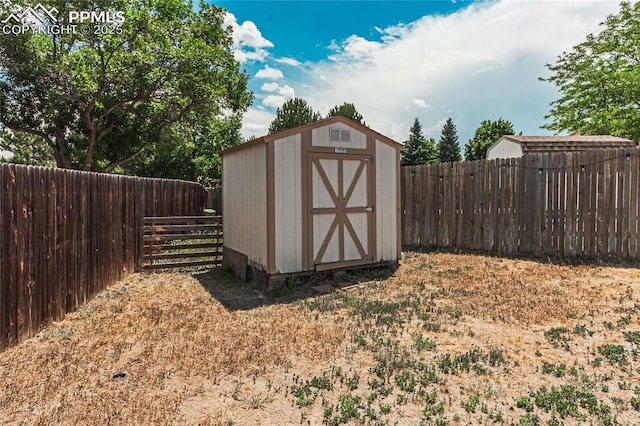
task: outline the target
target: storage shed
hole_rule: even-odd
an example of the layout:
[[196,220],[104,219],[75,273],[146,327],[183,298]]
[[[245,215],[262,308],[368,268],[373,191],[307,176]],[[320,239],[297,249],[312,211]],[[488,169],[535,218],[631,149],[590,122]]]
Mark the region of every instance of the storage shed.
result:
[[397,263],[401,253],[400,210],[400,153],[403,146],[389,138],[343,116],[335,116],[292,129],[262,137],[221,152],[224,220],[224,264],[244,279],[264,277],[267,283],[290,274],[351,268],[359,266]]

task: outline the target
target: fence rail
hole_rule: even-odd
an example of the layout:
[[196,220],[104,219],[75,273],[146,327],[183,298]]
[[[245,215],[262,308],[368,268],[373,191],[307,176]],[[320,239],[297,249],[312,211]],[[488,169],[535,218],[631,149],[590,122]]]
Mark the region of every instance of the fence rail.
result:
[[143,237],[144,243],[143,269],[156,269],[207,265],[222,266],[222,216],[185,216],[181,217],[144,217],[144,233]]
[[190,182],[132,177],[9,164],[0,164],[0,350],[34,335],[45,325],[61,318],[95,294],[140,266],[142,261],[142,217],[157,216],[202,214],[207,193],[201,185]]
[[449,163],[419,166],[403,167],[401,172],[403,221],[402,238],[405,245],[435,246],[490,251],[507,254],[547,254],[563,256],[605,256],[640,257],[640,150],[634,149],[606,150],[526,156],[521,158]]

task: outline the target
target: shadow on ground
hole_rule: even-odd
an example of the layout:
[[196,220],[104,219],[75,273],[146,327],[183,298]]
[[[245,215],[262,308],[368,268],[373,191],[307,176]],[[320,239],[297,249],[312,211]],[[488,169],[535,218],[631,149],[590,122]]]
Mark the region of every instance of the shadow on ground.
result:
[[198,270],[190,272],[210,294],[214,298],[230,310],[248,310],[263,306],[291,303],[300,300],[316,296],[317,292],[312,288],[322,283],[350,282],[355,283],[364,279],[371,281],[383,281],[393,275],[394,269],[387,267],[371,268],[349,270],[342,274],[335,275],[330,273],[316,276],[298,277],[293,277],[285,281],[284,285],[278,288],[264,291],[254,283],[241,281],[231,272],[222,268],[216,268],[205,270]]

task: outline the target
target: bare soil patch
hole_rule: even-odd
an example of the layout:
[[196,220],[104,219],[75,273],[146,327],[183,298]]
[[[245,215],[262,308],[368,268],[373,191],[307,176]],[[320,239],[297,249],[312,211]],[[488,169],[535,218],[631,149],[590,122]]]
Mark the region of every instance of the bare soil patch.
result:
[[405,252],[400,268],[388,277],[380,271],[363,271],[344,280],[366,277],[369,281],[323,296],[315,296],[309,286],[291,286],[266,296],[224,272],[134,274],[27,341],[0,354],[0,424],[56,425],[61,424],[239,424],[494,424],[640,424],[640,271],[627,266],[563,265],[463,254]]

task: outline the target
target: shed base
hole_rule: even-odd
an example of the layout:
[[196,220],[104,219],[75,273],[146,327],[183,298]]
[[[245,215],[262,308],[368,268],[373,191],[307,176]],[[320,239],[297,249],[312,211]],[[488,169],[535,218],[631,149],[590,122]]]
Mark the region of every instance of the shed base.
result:
[[223,246],[223,267],[232,271],[238,277],[243,281],[247,281],[249,273],[248,268],[248,257],[244,254],[241,253],[226,246]]
[[385,261],[374,263],[356,263],[339,268],[331,269],[317,268],[320,270],[304,271],[292,273],[283,273],[269,274],[259,265],[252,265],[247,256],[244,254],[225,246],[223,249],[223,267],[231,270],[238,277],[245,282],[251,281],[259,288],[265,291],[280,288],[292,280],[299,281],[303,283],[331,280],[347,271],[352,271],[360,269],[380,268],[391,267],[394,271],[398,266],[398,261]]
[[344,281],[344,278],[340,278],[346,273],[366,269],[372,269],[389,268],[395,272],[399,264],[398,261],[385,261],[382,262],[362,264],[333,269],[326,269],[293,273],[275,274],[269,275],[262,271],[263,281],[263,289],[269,290],[281,287],[289,280],[301,281],[303,283],[313,282],[340,281]]

